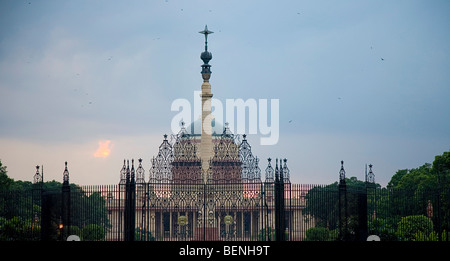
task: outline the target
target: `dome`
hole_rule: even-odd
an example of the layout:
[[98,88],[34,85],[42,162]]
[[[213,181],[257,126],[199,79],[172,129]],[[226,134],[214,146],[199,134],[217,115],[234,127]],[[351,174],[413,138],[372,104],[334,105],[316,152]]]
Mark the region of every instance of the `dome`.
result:
[[207,51],[203,51],[205,52],[202,52],[200,57],[203,61],[206,64],[210,63],[209,62],[212,58],[212,53]]
[[[196,136],[200,136],[201,134],[201,120],[200,118],[190,124],[186,127],[186,130],[188,134]],[[212,127],[212,136],[219,136],[223,134],[224,130],[224,126],[220,123],[213,119],[211,123]]]

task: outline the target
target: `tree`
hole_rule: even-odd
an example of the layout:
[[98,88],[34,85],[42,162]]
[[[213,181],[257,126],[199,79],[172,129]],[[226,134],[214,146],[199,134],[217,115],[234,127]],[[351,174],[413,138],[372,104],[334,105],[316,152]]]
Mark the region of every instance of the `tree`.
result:
[[[302,213],[312,215],[316,220],[316,225],[322,227],[327,227],[332,230],[338,228],[339,222],[339,197],[338,182],[325,186],[317,186],[308,191],[306,198],[306,206]],[[355,176],[350,178],[346,178],[347,189],[347,213],[350,221],[352,221],[353,228],[359,224],[356,223],[358,212],[358,203],[359,205],[358,197],[360,193],[365,193],[366,187],[366,183],[357,179]],[[375,184],[375,188],[379,188],[380,184]]]
[[9,220],[0,216],[0,241],[14,241],[21,240],[19,241],[28,240],[36,240],[39,238],[40,230],[39,225],[34,222],[30,220],[25,220],[19,217],[14,217]]
[[387,186],[389,188],[393,188],[397,187],[400,181],[403,177],[405,175],[408,173],[408,169],[401,169],[403,170],[398,170],[391,178]]
[[0,161],[0,191],[6,190],[10,189],[11,185],[13,184],[14,180],[8,177],[7,174],[6,166],[3,166],[1,160]]
[[450,151],[446,152],[445,152],[441,155],[439,155],[435,156],[435,161],[434,159],[433,163],[432,167],[435,173],[439,172],[447,174],[450,169]]
[[439,173],[442,188],[450,188],[450,150],[440,155],[435,156],[435,159],[432,164],[426,163],[418,168],[398,170],[392,177],[388,184],[388,188],[407,189],[413,191],[428,189],[433,189],[437,188],[438,182],[438,175]]
[[306,206],[303,211],[303,214],[306,216],[310,215],[314,218],[317,226],[324,227],[329,227],[332,229],[338,228],[338,197],[337,182],[326,186],[317,186],[309,190],[305,198],[306,202]]
[[[0,218],[4,218],[2,222],[4,228],[8,228],[7,233],[11,234],[11,226],[17,226],[17,230],[21,231],[22,227],[20,220],[25,220],[29,223],[37,217],[40,217],[41,209],[41,193],[35,193],[32,182],[26,181],[15,181],[7,176],[6,167],[0,162]],[[71,225],[82,228],[87,224],[94,224],[104,228],[110,227],[105,197],[98,193],[90,193],[83,191],[81,187],[75,184],[70,184],[71,198]],[[54,200],[52,207],[52,216],[56,219],[51,221],[56,229],[62,206],[61,197],[62,183],[52,180],[43,183],[43,191],[50,194],[54,194]],[[17,232],[13,235],[20,235]]]
[[446,152],[445,152],[441,155],[439,155],[435,156],[435,160],[433,162],[431,172],[436,176],[433,178],[439,182],[440,180],[440,188],[444,190],[449,190],[450,188],[450,151]]
[[[432,220],[436,225],[441,224],[442,229],[449,229],[450,221],[450,150],[440,155],[435,156],[435,159],[432,164],[426,163],[418,168],[399,170],[391,179],[389,185],[391,198],[389,199],[390,205],[388,216],[395,216],[399,217],[409,215],[420,215],[426,214],[426,209],[429,204],[434,208]],[[440,231],[438,225],[435,230]]]

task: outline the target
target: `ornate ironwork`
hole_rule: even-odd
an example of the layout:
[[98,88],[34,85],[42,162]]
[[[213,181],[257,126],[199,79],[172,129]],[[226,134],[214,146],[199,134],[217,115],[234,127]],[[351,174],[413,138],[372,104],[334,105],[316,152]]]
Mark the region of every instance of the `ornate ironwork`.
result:
[[[281,172],[278,166],[278,158],[276,159],[275,170],[275,182],[279,182],[279,181],[283,180],[282,174],[282,170]],[[280,165],[281,169],[282,167],[280,163]],[[281,161],[279,162],[281,163]]]
[[[284,164],[282,170],[283,177],[284,183],[289,183],[290,181],[290,171],[288,167],[287,166],[287,160],[286,158],[283,160]],[[281,159],[280,161],[280,166],[281,164]]]
[[127,160],[126,175],[126,184],[129,184],[130,180],[130,175],[131,177],[130,173],[129,160]]
[[347,192],[347,187],[345,179],[345,171],[343,165],[344,161],[341,161],[341,168],[339,172],[339,177],[338,196],[339,196],[338,200],[339,206],[338,210],[339,224],[339,231],[338,238],[341,240],[346,240],[348,235],[347,231],[348,223],[348,213]]
[[62,238],[66,238],[70,233],[71,217],[70,205],[71,203],[69,177],[69,173],[67,165],[67,160],[65,163],[65,169],[63,173],[62,197],[62,206],[60,220],[60,234]]
[[375,176],[372,170],[372,166],[374,165],[370,164],[369,165],[369,171],[366,176],[366,182],[371,183],[375,183]]
[[260,181],[261,179],[261,171],[258,165],[259,161],[259,159],[252,154],[251,147],[249,143],[247,141],[246,136],[244,133],[243,138],[243,139],[239,146],[239,156],[240,160],[242,163],[242,180],[245,182],[251,182]]
[[157,183],[159,182],[166,183],[172,180],[172,163],[174,159],[174,155],[172,146],[167,139],[167,135],[164,135],[164,139],[161,145],[160,144],[158,155],[152,159],[152,166],[150,172],[149,183]]
[[[197,240],[214,239],[229,240],[236,239],[237,235],[242,238],[242,233],[244,229],[243,224],[250,226],[250,220],[244,220],[244,214],[251,215],[255,222],[259,219],[262,205],[261,202],[261,183],[250,184],[246,185],[231,183],[207,184],[172,184],[172,186],[168,186],[164,184],[155,184],[149,187],[146,208],[144,211],[152,212],[145,216],[155,216],[154,221],[160,224],[166,224],[171,226],[166,231],[171,233],[163,235],[180,239],[190,238]],[[155,232],[158,237],[163,236],[162,226],[159,225],[155,227]],[[237,225],[237,221],[240,225],[241,235],[236,234]],[[252,234],[256,236],[260,229],[253,229]],[[177,222],[181,215],[183,222]]]
[[68,185],[69,181],[69,172],[67,166],[67,160],[65,163],[65,169],[63,173],[63,183],[65,184],[67,183]]
[[124,159],[123,167],[122,168],[120,172],[120,180],[119,184],[124,185],[126,182],[126,160]]
[[232,182],[234,183],[241,182],[241,162],[239,158],[239,147],[234,140],[234,136],[229,129],[226,123],[223,132],[220,136],[216,136],[213,141],[214,145],[214,155],[210,162],[210,169],[208,174],[209,182],[223,182],[227,183]]
[[265,170],[265,181],[266,183],[270,183],[274,182],[274,176],[275,172],[272,166],[271,165],[271,158],[268,158],[268,165]]
[[285,221],[286,223],[285,216],[285,192],[284,179],[283,175],[284,173],[282,164],[282,160],[280,158],[280,168],[278,168],[278,159],[276,159],[275,176],[275,180],[274,184],[275,190],[274,192],[275,196],[275,231],[276,233],[275,237],[277,241],[285,241],[285,230],[286,226]]
[[36,168],[36,172],[33,179],[33,183],[35,184],[42,183],[43,181],[43,165],[42,168],[42,174],[39,173],[39,165],[37,165]]
[[145,182],[145,171],[142,166],[142,158],[139,158],[138,161],[139,161],[139,165],[137,169],[136,170],[136,184],[144,184]]
[[195,137],[188,134],[185,130],[183,125],[181,130],[178,135],[173,146],[173,156],[171,172],[171,177],[175,183],[187,182],[191,182],[196,183],[200,182],[202,178],[201,171],[201,161],[197,154],[197,147],[198,141]]
[[131,173],[130,178],[130,182],[135,182],[135,172],[134,163],[134,159],[132,159],[132,165],[130,175]]
[[198,161],[200,159],[197,154],[197,141],[192,137],[188,135],[186,135],[177,139],[173,146],[173,160],[180,162]]
[[174,144],[174,142],[175,142],[182,138],[187,138],[189,136],[189,132],[187,130],[185,126],[186,126],[185,122],[183,120],[181,123],[181,127],[179,132],[175,135],[171,134],[171,142],[170,140],[169,144]]
[[127,160],[126,174],[125,195],[124,218],[124,241],[135,241],[135,234],[136,210],[135,212],[136,206],[136,187],[135,178],[134,159],[132,159],[132,165],[130,171],[129,160]]
[[345,175],[346,173],[343,166],[344,162],[345,161],[341,161],[341,168],[339,172],[339,178],[340,184],[345,184]]

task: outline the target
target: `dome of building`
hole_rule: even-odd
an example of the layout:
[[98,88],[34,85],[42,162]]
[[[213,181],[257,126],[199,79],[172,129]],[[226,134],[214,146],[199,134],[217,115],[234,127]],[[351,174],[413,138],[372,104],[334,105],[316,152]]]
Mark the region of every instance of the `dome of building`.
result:
[[[201,123],[201,119],[200,118],[190,124],[186,127],[186,133],[190,135],[199,136],[201,136],[201,127],[202,127]],[[219,122],[214,119],[211,122],[212,132],[212,136],[218,136],[222,135],[225,129],[223,125]]]

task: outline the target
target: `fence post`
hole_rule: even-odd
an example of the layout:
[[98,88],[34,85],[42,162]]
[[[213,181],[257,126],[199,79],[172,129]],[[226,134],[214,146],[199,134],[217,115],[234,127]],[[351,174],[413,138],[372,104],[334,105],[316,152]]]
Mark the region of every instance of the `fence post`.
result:
[[41,240],[44,241],[50,241],[52,237],[51,232],[51,211],[52,199],[50,194],[44,192],[42,193],[41,204]]
[[347,222],[348,218],[347,211],[347,191],[345,177],[345,171],[343,165],[344,161],[341,161],[341,168],[339,174],[339,191],[338,189],[339,195],[338,194],[339,207],[338,211],[339,213],[339,240],[343,240],[346,241],[347,239]]
[[438,232],[438,241],[442,241],[442,236],[441,217],[441,171],[439,168],[438,173],[438,185],[437,206],[437,212],[438,216],[437,220]]
[[61,213],[62,222],[60,225],[61,238],[64,240],[70,235],[70,212],[71,204],[70,195],[69,174],[67,166],[67,160],[65,163],[65,169],[63,173],[62,197],[61,208],[62,206]]
[[278,159],[276,159],[275,178],[275,225],[276,241],[285,241],[285,217],[284,200],[285,202],[284,195],[284,186],[282,166],[280,160],[280,170],[278,167]]
[[359,211],[358,216],[358,228],[359,237],[356,239],[360,241],[365,241],[367,240],[368,232],[368,223],[367,212],[368,208],[367,203],[367,189],[364,190],[358,193],[358,207]]
[[134,160],[132,160],[132,167],[130,172],[129,161],[127,160],[126,178],[125,202],[124,225],[124,229],[125,241],[134,241],[135,233],[135,210],[136,212],[135,203],[136,205],[135,198],[135,187],[136,189],[135,179]]
[[135,174],[134,163],[134,159],[132,159],[132,163],[131,174],[129,198],[130,198],[130,221],[129,219],[130,225],[129,224],[130,234],[130,240],[128,241],[133,241],[135,240],[135,236],[136,212],[136,191]]
[[[36,172],[34,176],[33,181],[32,200],[33,204],[41,207],[41,212],[35,212],[35,217],[34,222],[39,223],[41,228],[42,228],[42,209],[43,189],[43,164],[42,166],[41,173],[39,173],[39,165],[37,165],[36,168]],[[43,240],[42,231],[44,230],[40,229],[39,234],[40,235],[34,234],[34,228],[33,231],[33,236],[40,237],[41,240]]]
[[[365,170],[365,189],[362,196],[359,207],[360,207],[359,219],[360,237],[360,241],[366,241],[368,236],[368,223],[369,219],[368,217],[369,213],[373,213],[374,209],[373,196],[375,193],[376,186],[375,183],[375,176],[372,170],[373,165],[369,163],[369,171],[367,174],[367,164]],[[372,200],[370,208],[368,203],[369,193],[370,193]]]
[[130,206],[129,201],[130,181],[130,175],[129,160],[127,160],[126,174],[125,189],[125,197],[124,202],[125,200],[124,211],[124,239],[125,241],[129,241],[129,236],[130,232],[129,225],[129,218]]

